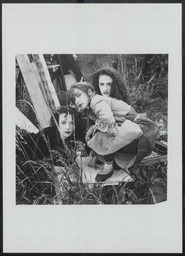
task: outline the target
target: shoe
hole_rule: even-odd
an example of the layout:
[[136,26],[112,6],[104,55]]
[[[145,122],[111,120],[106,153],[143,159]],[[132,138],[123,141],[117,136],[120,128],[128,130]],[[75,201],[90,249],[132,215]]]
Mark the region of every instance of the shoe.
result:
[[106,174],[97,174],[95,178],[96,182],[102,182],[106,180],[107,179],[112,176],[113,173],[113,169],[112,171]]

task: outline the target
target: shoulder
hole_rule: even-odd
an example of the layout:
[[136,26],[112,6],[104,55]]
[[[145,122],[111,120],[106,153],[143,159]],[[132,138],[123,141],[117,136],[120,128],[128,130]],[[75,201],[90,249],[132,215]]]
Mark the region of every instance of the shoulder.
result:
[[100,95],[96,94],[95,94],[91,100],[90,105],[91,109],[92,108],[97,104],[100,102],[104,101],[104,97]]
[[27,134],[24,138],[25,140],[25,138],[32,141],[34,140],[35,141],[39,141],[43,140],[44,136],[47,137],[52,137],[54,135],[55,131],[55,127],[46,127],[48,128],[43,128],[45,129],[41,130],[37,133],[36,134],[32,133]]
[[[60,142],[60,137],[57,127],[53,126],[50,127],[44,128],[42,133],[41,131],[41,136],[49,142],[52,148],[56,143],[57,145],[59,140]],[[44,137],[45,135],[45,138]]]
[[113,98],[109,97],[111,98],[111,102],[114,106],[115,105],[126,108],[131,109],[132,107],[128,104],[122,100],[116,99],[117,98]]
[[52,126],[50,127],[44,128],[43,131],[45,135],[53,135],[53,133],[55,133],[57,129],[56,127]]

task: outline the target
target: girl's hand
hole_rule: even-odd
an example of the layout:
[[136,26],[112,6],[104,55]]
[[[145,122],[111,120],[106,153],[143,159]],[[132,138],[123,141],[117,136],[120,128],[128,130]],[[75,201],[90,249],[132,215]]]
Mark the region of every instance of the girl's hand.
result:
[[113,136],[116,136],[118,133],[118,125],[114,122],[110,122],[106,119],[104,118],[100,118],[96,120],[95,125],[95,130],[98,130],[103,133],[107,133]]
[[113,136],[117,136],[118,134],[118,125],[115,125],[115,127],[113,127],[111,133]]
[[87,142],[91,139],[94,132],[95,125],[92,125],[87,132],[85,138],[86,142]]

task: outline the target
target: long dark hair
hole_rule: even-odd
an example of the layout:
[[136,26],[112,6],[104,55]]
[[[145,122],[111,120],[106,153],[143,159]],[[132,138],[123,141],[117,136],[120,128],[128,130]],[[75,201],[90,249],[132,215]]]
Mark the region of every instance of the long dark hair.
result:
[[116,98],[123,101],[128,102],[127,88],[125,82],[121,76],[118,72],[118,71],[113,68],[109,67],[102,68],[98,69],[93,75],[93,86],[98,94],[102,95],[101,94],[99,87],[99,77],[102,75],[106,75],[112,78],[113,80],[113,82],[111,88],[110,97]]

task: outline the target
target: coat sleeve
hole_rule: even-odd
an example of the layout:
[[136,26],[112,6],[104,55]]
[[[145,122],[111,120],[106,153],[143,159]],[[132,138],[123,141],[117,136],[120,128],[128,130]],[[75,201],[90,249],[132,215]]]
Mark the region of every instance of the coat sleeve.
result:
[[95,115],[96,115],[97,119],[95,123],[94,130],[94,134],[96,130],[98,130],[104,133],[108,133],[114,136],[117,134],[117,126],[116,121],[113,115],[113,113],[109,104],[105,101],[103,97],[95,96],[93,100],[91,102],[91,108]]
[[98,119],[105,119],[107,122],[114,123],[115,121],[113,114],[113,113],[110,106],[109,105],[106,101],[104,101],[103,97],[98,97],[95,95],[91,102],[91,104],[90,106],[92,110]]
[[125,119],[128,119],[132,121],[134,121],[134,120],[138,115],[138,114],[132,107],[131,110],[127,113],[125,117],[127,118]]

